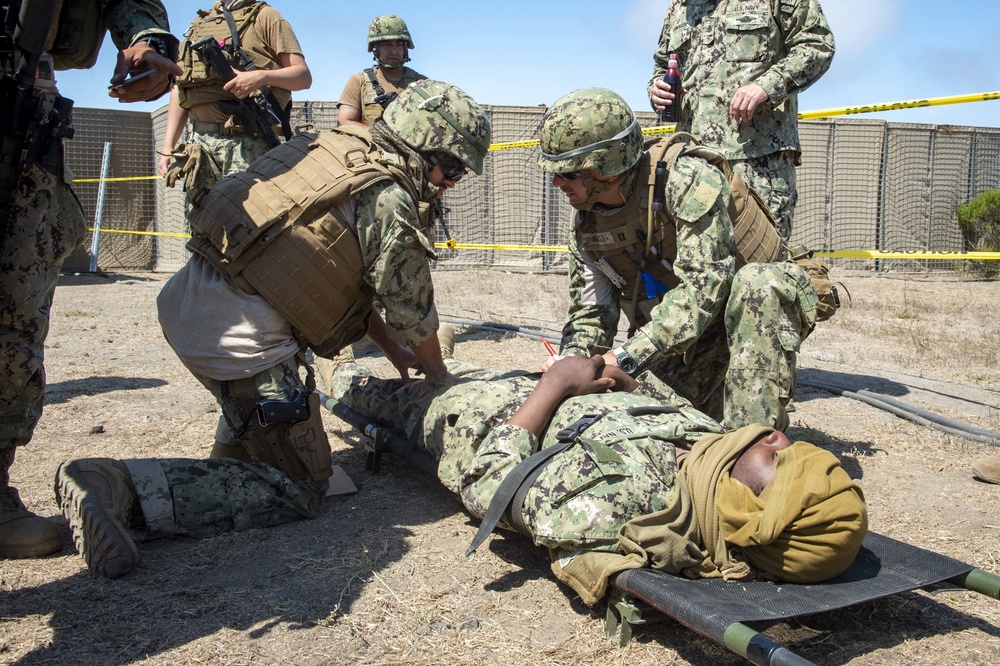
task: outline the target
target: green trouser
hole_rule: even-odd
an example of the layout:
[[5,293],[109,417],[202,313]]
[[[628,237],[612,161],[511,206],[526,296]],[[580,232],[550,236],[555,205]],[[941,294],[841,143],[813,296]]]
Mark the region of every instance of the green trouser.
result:
[[28,444],[42,411],[45,387],[44,344],[49,328],[49,318],[53,295],[62,263],[82,242],[86,232],[83,213],[79,203],[68,184],[36,164],[22,174],[9,213],[9,224],[5,235],[0,242],[0,450]]
[[[139,498],[145,521],[151,532],[166,535],[210,536],[228,531],[272,526],[316,515],[328,485],[327,480],[315,481],[306,478],[296,481],[283,471],[261,461],[243,462],[227,458],[204,459],[123,460],[128,467]],[[242,441],[256,427],[255,404],[262,399],[288,400],[295,392],[306,388],[299,376],[297,362],[293,357],[245,380],[224,382],[196,374],[197,379],[211,391],[219,403],[227,425],[235,430],[234,441]]]

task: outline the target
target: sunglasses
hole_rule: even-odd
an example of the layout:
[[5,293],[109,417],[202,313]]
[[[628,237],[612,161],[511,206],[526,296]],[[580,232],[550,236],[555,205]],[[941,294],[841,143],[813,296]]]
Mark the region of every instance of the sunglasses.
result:
[[558,173],[553,174],[566,181],[572,181],[580,178],[582,175],[580,171],[574,171],[570,172]]
[[426,159],[432,168],[436,165],[440,165],[442,174],[445,179],[452,182],[458,182],[467,172],[467,168],[461,161],[449,154],[437,152],[432,154]]

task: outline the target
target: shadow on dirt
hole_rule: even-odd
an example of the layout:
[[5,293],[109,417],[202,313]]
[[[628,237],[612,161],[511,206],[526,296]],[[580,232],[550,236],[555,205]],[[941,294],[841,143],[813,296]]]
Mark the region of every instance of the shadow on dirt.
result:
[[169,382],[160,379],[109,376],[100,376],[77,379],[61,382],[50,383],[46,385],[45,400],[45,405],[51,405],[64,403],[78,396],[104,394],[125,391],[143,390],[164,386]]

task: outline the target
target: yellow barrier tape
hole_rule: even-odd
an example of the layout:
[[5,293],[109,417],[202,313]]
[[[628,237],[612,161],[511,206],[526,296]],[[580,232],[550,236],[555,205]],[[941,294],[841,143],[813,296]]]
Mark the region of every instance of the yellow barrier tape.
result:
[[[152,236],[178,238],[190,239],[192,235],[184,233],[160,232],[155,232],[131,230],[120,230],[101,228],[100,233],[105,233],[129,235]],[[88,228],[88,231],[95,232],[95,228]]]
[[860,259],[896,259],[919,260],[963,260],[986,261],[1000,261],[1000,252],[974,252],[914,251],[900,251],[896,252],[888,251],[862,250],[839,250],[837,251],[816,251],[815,255],[821,257]]
[[435,248],[440,249],[486,250],[517,251],[558,252],[568,252],[568,246],[521,245],[476,244],[472,243],[459,243],[435,243]]
[[[889,111],[945,105],[1000,100],[1000,91],[994,91],[916,100],[889,102],[809,111],[798,114],[798,118],[803,120]],[[74,183],[122,182],[162,179],[162,175],[129,177],[74,179]],[[539,145],[539,141],[535,139],[491,144],[488,151],[499,151],[522,148],[531,148]],[[675,132],[675,124],[670,124],[642,129],[644,135],[656,135]]]
[[162,176],[156,175],[152,176],[119,177],[103,178],[73,179],[72,183],[89,183],[112,182],[117,182],[138,181],[162,179]]
[[[954,252],[932,251],[903,251],[897,252],[869,250],[839,250],[835,251],[815,251],[817,257],[856,259],[888,259],[1000,261],[1000,252]],[[465,250],[552,252],[568,252],[568,246],[486,244],[474,243],[461,243],[452,240],[442,243],[435,243],[435,249]],[[179,238],[188,239],[190,234],[180,233],[106,229],[101,228],[101,233]],[[95,228],[89,228],[89,232],[94,232]]]

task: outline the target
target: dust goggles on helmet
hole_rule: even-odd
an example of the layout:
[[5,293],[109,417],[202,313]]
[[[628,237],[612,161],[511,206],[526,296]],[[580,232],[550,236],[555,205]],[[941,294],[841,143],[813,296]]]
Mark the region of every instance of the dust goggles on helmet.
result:
[[559,161],[568,159],[610,146],[624,139],[630,135],[638,125],[638,119],[634,116],[631,124],[623,130],[611,138],[580,147],[560,154],[550,154],[542,152],[542,157],[550,161]]

